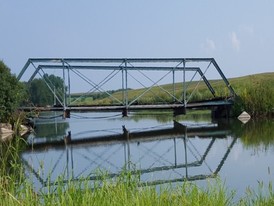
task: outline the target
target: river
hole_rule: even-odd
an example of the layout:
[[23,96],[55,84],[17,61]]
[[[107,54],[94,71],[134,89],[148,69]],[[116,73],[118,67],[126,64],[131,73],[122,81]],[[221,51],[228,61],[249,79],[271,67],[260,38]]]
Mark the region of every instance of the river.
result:
[[236,190],[238,196],[243,196],[247,188],[258,189],[258,184],[262,182],[266,185],[274,180],[274,123],[274,119],[252,120],[244,124],[237,119],[228,119],[212,121],[209,114],[189,115],[173,118],[171,113],[150,113],[146,114],[138,113],[132,113],[127,117],[122,118],[120,113],[72,113],[70,119],[52,118],[59,115],[55,113],[41,114],[41,118],[36,120],[35,132],[28,137],[27,141],[31,146],[20,155],[25,168],[25,173],[38,191],[48,190],[47,183],[51,184],[53,188],[57,177],[62,176],[65,181],[69,179],[76,181],[89,177],[91,182],[103,172],[107,172],[113,178],[123,171],[131,170],[134,174],[139,175],[141,183],[148,185],[157,185],[157,187],[168,184],[180,184],[185,180],[194,181],[202,187],[207,185],[209,181],[221,179],[229,190]]

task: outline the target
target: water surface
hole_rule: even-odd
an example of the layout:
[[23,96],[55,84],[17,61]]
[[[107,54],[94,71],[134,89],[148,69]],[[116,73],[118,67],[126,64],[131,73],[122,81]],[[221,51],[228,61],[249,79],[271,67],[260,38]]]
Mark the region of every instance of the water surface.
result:
[[[97,178],[99,171],[106,171],[114,177],[124,170],[130,170],[139,175],[141,182],[148,185],[177,184],[185,180],[194,181],[199,185],[203,186],[217,177],[223,180],[229,189],[235,189],[239,195],[243,195],[248,187],[256,189],[259,182],[269,183],[274,180],[274,168],[273,164],[274,150],[273,120],[250,121],[244,125],[238,120],[222,120],[212,122],[210,115],[191,115],[174,118],[167,114],[153,114],[143,115],[139,113],[133,113],[123,119],[119,113],[73,113],[70,119],[50,119],[55,113],[44,114],[43,118],[36,121],[35,134],[30,135],[28,141],[34,145],[25,151],[21,155],[28,176],[38,190],[44,190],[48,180],[53,185],[57,177],[61,175],[68,179],[78,180],[84,177],[88,177],[92,180]],[[70,132],[70,138],[66,138]]]

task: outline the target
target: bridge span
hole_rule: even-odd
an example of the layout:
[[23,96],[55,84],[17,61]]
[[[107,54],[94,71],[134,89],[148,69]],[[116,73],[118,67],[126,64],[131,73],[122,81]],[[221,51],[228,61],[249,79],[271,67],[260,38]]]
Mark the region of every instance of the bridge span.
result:
[[[174,115],[185,114],[186,109],[213,109],[217,115],[224,116],[233,103],[236,94],[214,58],[30,58],[25,65],[18,76],[18,79],[31,83],[37,76],[43,80],[52,94],[54,98],[52,106],[42,107],[31,107],[29,106],[21,107],[22,110],[57,111],[64,111],[64,117],[69,117],[70,112],[79,111],[122,111],[125,117],[128,111],[145,110],[151,110],[155,109],[162,110],[174,110]],[[62,78],[63,82],[63,89],[56,91],[56,85],[44,74],[53,74]],[[95,94],[104,94],[104,98],[98,99],[93,99],[88,103],[83,104],[82,99],[90,97]],[[76,97],[73,93],[79,85],[86,90]],[[114,93],[109,91],[118,90]]]

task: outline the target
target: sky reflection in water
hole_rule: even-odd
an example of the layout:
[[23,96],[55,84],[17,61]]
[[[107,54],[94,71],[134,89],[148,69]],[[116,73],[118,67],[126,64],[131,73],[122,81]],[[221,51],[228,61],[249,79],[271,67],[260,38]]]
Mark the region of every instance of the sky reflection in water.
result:
[[[29,150],[23,152],[21,156],[26,169],[26,173],[34,183],[37,189],[42,191],[49,177],[52,184],[59,175],[64,175],[67,179],[72,178],[76,180],[83,177],[95,178],[98,174],[98,169],[105,171],[114,176],[120,173],[122,169],[129,169],[139,173],[141,181],[146,184],[153,184],[181,182],[186,179],[195,181],[202,186],[207,184],[208,178],[212,179],[218,176],[223,180],[228,188],[237,190],[239,195],[243,195],[247,187],[257,189],[259,180],[267,183],[274,180],[274,167],[272,163],[274,152],[273,120],[251,121],[244,125],[238,120],[227,120],[212,122],[209,115],[190,116],[177,118],[173,121],[173,117],[168,115],[140,115],[132,114],[127,118],[123,118],[115,113],[79,113],[68,120],[49,120],[37,121],[36,133],[28,138],[35,144],[48,141],[47,146],[42,146],[33,151]],[[71,130],[71,144],[64,145],[64,138]],[[99,141],[98,136],[112,138],[112,141]],[[130,133],[127,140],[122,125]],[[80,144],[82,139],[88,140],[87,144]],[[59,146],[53,146],[55,141],[59,141]]]

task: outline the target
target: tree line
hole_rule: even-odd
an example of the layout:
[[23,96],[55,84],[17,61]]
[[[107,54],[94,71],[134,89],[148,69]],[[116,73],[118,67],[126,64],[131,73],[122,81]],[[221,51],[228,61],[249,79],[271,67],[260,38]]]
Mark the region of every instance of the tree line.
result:
[[23,83],[19,82],[15,76],[11,74],[10,69],[5,65],[3,61],[0,61],[0,122],[9,122],[12,117],[12,115],[19,105],[23,102],[26,97],[27,92],[26,91]]
[[43,106],[57,104],[58,104],[62,103],[57,100],[59,99],[61,101],[63,98],[63,92],[64,88],[63,79],[57,76],[53,75],[44,74],[42,78],[36,79],[35,79],[28,84],[26,84],[26,87],[29,92],[29,96],[28,98],[31,103],[35,106]]
[[[24,106],[28,105],[41,106],[51,105],[54,103],[54,99],[62,99],[63,88],[63,80],[59,77],[52,75],[45,74],[42,78],[33,80],[29,84],[25,82],[19,82],[14,74],[12,74],[10,69],[4,62],[0,60],[0,122],[8,122],[12,121],[13,116],[18,107],[24,105]],[[54,91],[55,91],[57,98],[54,98]],[[49,87],[53,88],[50,90]]]

